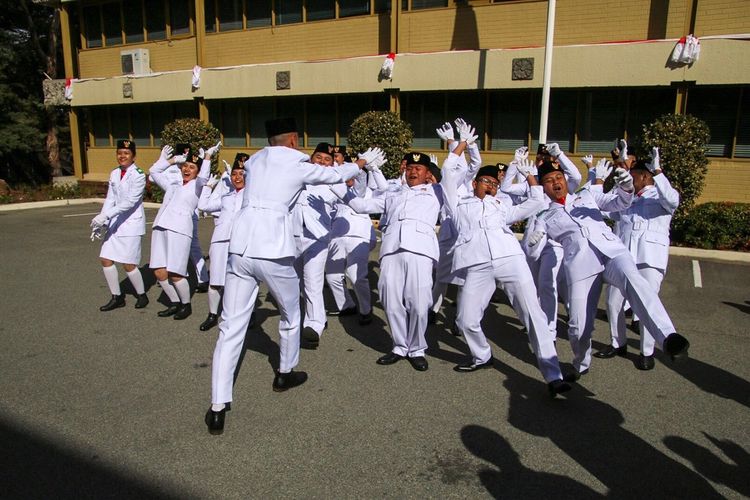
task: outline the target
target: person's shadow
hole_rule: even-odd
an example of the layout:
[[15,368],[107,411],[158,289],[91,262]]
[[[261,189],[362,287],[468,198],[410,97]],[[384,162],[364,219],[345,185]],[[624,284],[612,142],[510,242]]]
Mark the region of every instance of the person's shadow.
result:
[[726,399],[731,399],[750,409],[750,382],[732,373],[704,362],[692,357],[677,364],[667,361],[662,357],[662,366],[674,371],[704,391]]

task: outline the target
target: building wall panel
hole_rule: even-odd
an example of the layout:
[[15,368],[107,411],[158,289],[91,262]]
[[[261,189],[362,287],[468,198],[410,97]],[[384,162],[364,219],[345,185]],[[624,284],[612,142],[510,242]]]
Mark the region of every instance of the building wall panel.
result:
[[158,72],[191,69],[196,63],[196,46],[195,38],[187,38],[168,41],[155,42],[140,44],[133,44],[79,51],[79,78],[109,77],[122,75],[120,51],[141,48],[149,49],[150,67],[153,72]]
[[699,37],[709,35],[750,33],[750,3],[746,0],[699,0],[697,9],[695,34]]

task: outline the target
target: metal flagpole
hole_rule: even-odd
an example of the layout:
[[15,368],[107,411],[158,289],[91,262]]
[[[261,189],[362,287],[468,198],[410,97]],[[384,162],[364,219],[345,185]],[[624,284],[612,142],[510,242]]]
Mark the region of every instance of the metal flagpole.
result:
[[547,134],[549,109],[550,86],[551,82],[553,46],[556,0],[548,0],[548,9],[544,67],[542,96],[539,137],[539,144],[547,143]]

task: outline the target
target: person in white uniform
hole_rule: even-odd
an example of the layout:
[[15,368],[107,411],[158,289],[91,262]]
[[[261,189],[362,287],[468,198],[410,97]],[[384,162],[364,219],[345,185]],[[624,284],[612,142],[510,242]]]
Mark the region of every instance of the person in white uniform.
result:
[[199,327],[200,331],[207,331],[218,324],[218,311],[221,300],[221,295],[225,282],[228,253],[231,230],[235,217],[241,208],[242,200],[242,190],[245,186],[245,174],[243,161],[247,156],[240,152],[231,167],[231,172],[228,176],[232,185],[232,190],[226,193],[223,188],[225,172],[220,179],[211,179],[203,189],[198,204],[198,209],[208,213],[219,214],[214,229],[209,250],[210,272],[210,286],[208,291],[209,313],[206,319]]
[[294,267],[298,251],[294,236],[295,228],[293,209],[297,200],[307,184],[332,184],[344,182],[355,176],[372,156],[368,151],[357,162],[329,168],[310,163],[308,155],[298,151],[298,134],[294,118],[283,118],[265,122],[269,145],[251,156],[245,164],[245,188],[243,192],[242,208],[235,218],[230,238],[229,255],[219,333],[213,356],[211,406],[205,414],[205,422],[210,434],[223,433],[226,412],[233,398],[233,380],[261,281],[266,283],[279,309],[280,361],[271,386],[278,393],[300,385],[308,379],[305,372],[292,370],[299,363],[300,329],[299,279]]
[[[660,168],[658,148],[653,148],[651,164],[639,159],[631,168],[630,172],[633,177],[636,196],[631,206],[626,210],[609,214],[610,218],[617,221],[619,236],[632,255],[640,273],[658,294],[666,272],[669,254],[669,233],[672,216],[679,205],[679,194],[672,186]],[[595,357],[606,359],[616,356],[624,356],[627,351],[627,344],[624,309],[625,298],[618,288],[609,286],[607,296],[607,310],[609,319],[611,338],[611,345],[601,351],[594,353]],[[640,321],[640,354],[635,366],[641,370],[652,370],[655,364],[653,356],[655,341],[653,336]]]
[[457,372],[470,372],[493,365],[492,351],[482,330],[481,320],[495,290],[499,285],[507,292],[516,313],[526,329],[541,372],[552,396],[570,390],[570,386],[563,382],[554,342],[547,333],[546,317],[539,304],[533,278],[526,262],[523,251],[509,225],[527,218],[544,207],[543,192],[532,173],[534,165],[531,161],[525,160],[517,165],[518,171],[525,176],[529,186],[528,198],[520,204],[509,207],[495,196],[499,183],[499,168],[493,165],[483,166],[478,172],[472,184],[473,194],[458,196],[456,187],[461,184],[464,173],[457,168],[443,170],[444,177],[458,182],[444,182],[446,212],[453,218],[458,235],[452,251],[454,270],[465,270],[465,280],[458,305],[457,324],[459,330],[464,336],[472,354],[472,359],[455,367]]
[[108,311],[125,306],[125,295],[121,292],[118,273],[115,263],[121,263],[137,295],[135,307],[139,309],[146,307],[149,302],[141,273],[138,267],[141,257],[141,239],[145,232],[145,217],[143,203],[143,196],[146,183],[146,177],[143,171],[135,165],[136,143],[130,140],[117,140],[116,158],[118,166],[111,172],[105,201],[99,214],[91,220],[92,235],[99,234],[106,226],[106,232],[100,253],[100,258],[104,275],[112,296],[108,303],[100,307],[100,311]]
[[[187,266],[193,234],[193,215],[196,209],[201,192],[210,175],[210,158],[219,150],[220,142],[206,151],[183,148],[178,155],[172,156],[174,149],[170,146],[166,146],[162,149],[161,156],[151,168],[149,174],[154,181],[165,193],[163,201],[153,223],[150,266],[154,271],[155,276],[170,301],[168,308],[158,313],[160,317],[173,316],[175,320],[183,320],[192,314],[190,289],[187,279]],[[182,176],[178,180],[165,172],[173,164],[180,165]]]
[[574,196],[568,196],[567,181],[559,166],[545,162],[539,169],[539,176],[547,196],[552,200],[549,209],[537,215],[534,231],[529,238],[529,246],[542,248],[548,236],[562,244],[564,252],[563,262],[568,286],[569,313],[568,334],[574,356],[573,365],[575,370],[564,377],[566,381],[575,381],[588,372],[591,358],[591,339],[598,300],[603,281],[619,288],[664,351],[674,359],[686,357],[689,345],[687,339],[676,332],[674,326],[656,292],[639,272],[629,251],[604,222],[601,211],[618,211],[627,209],[632,202],[633,182],[629,172],[618,168],[615,179],[616,189],[606,194],[583,189]]

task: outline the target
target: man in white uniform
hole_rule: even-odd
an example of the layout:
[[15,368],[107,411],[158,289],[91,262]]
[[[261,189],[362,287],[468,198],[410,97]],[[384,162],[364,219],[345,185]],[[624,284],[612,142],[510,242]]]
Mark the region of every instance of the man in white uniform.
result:
[[293,371],[299,360],[300,333],[299,282],[294,266],[297,250],[294,237],[294,224],[292,210],[298,197],[306,185],[340,183],[354,177],[373,155],[367,152],[356,163],[327,168],[309,163],[309,157],[298,150],[298,136],[294,118],[285,118],[265,122],[269,145],[252,156],[245,164],[246,171],[242,207],[234,222],[230,239],[229,256],[219,335],[213,357],[211,406],[204,417],[210,434],[221,434],[224,428],[225,414],[232,399],[233,379],[260,284],[265,281],[279,308],[280,360],[272,385],[274,391],[279,392],[301,385],[307,380],[307,373]]
[[125,306],[125,295],[121,293],[118,272],[114,262],[121,263],[137,294],[136,308],[144,308],[149,303],[141,273],[138,267],[141,257],[141,238],[145,233],[145,217],[143,205],[143,196],[146,183],[145,173],[135,165],[136,144],[129,140],[117,140],[116,156],[118,167],[111,171],[107,195],[101,211],[90,223],[96,235],[106,226],[107,232],[101,248],[100,257],[104,275],[112,296],[108,303],[100,307],[100,311],[108,311]]

